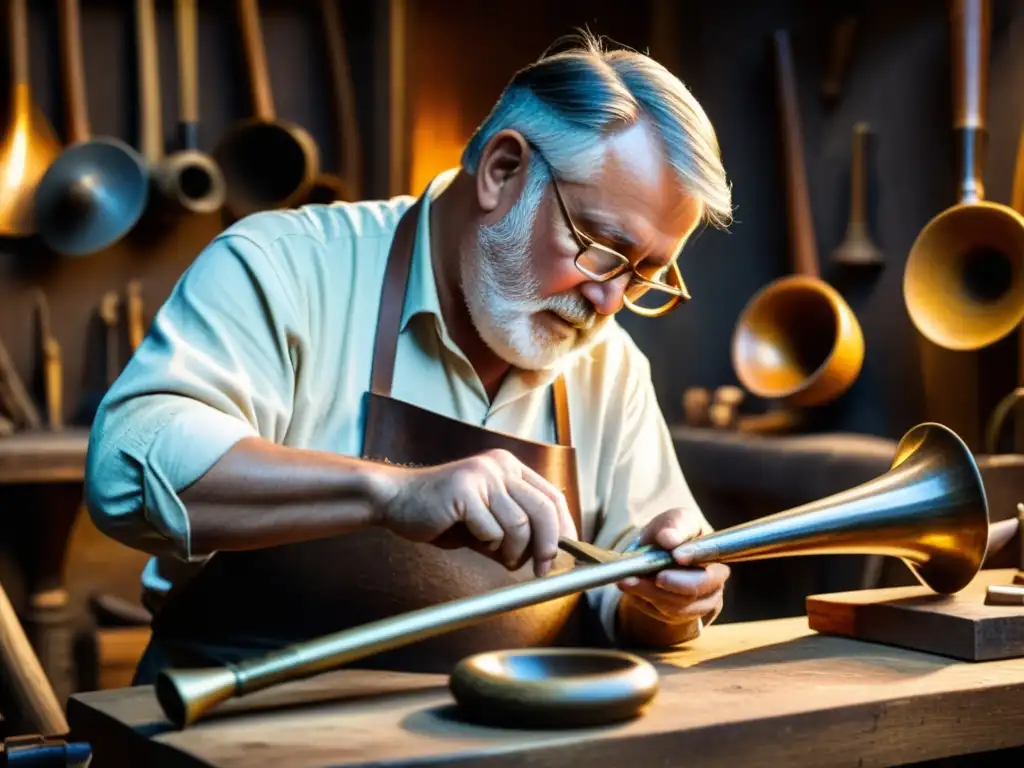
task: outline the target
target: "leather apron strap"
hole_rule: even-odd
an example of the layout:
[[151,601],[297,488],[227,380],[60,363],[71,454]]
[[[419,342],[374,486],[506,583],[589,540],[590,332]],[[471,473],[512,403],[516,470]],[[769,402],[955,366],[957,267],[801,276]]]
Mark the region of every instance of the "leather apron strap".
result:
[[[415,246],[418,219],[422,206],[422,198],[418,200],[402,215],[393,238],[386,266],[379,306],[371,374],[371,390],[374,394],[387,397],[391,396],[398,340],[408,281],[408,275]],[[572,447],[572,441],[567,389],[563,375],[559,375],[552,384],[552,391],[557,443],[565,447]]]

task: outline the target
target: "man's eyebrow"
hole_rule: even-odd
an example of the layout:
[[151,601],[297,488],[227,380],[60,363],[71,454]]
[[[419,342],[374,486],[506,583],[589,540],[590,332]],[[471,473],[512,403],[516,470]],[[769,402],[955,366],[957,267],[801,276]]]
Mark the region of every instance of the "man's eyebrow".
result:
[[610,241],[627,248],[636,249],[642,245],[636,236],[618,222],[599,214],[585,210],[580,213],[580,221],[578,225],[584,233],[595,239],[602,239]]

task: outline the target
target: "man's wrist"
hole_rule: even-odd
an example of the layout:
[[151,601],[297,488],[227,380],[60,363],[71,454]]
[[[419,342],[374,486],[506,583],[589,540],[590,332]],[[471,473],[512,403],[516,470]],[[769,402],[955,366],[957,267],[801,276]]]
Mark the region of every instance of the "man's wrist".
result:
[[376,527],[387,527],[387,510],[398,493],[403,478],[410,470],[406,467],[375,461],[360,461],[360,489],[370,508],[370,525]]
[[653,616],[639,605],[639,599],[625,592],[619,599],[616,611],[615,635],[619,645],[650,649],[667,649],[695,639],[702,633],[704,623],[700,617],[682,622],[672,622],[659,619]]

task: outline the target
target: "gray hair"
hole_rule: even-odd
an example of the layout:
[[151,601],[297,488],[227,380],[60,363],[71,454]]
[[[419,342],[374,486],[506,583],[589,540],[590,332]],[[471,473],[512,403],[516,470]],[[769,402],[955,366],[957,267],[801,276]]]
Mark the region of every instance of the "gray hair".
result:
[[[606,50],[600,39],[586,32],[563,40],[578,39],[578,45],[554,53],[550,48],[539,60],[516,73],[487,117],[471,137],[462,156],[462,167],[474,173],[485,145],[499,130],[514,129],[537,147],[561,178],[579,182],[588,180],[599,168],[604,139],[614,130],[645,120],[653,127],[683,189],[701,199],[704,220],[723,229],[732,221],[732,200],[714,128],[701,106],[679,79],[650,57],[629,49]],[[548,176],[542,162],[534,160],[529,170],[527,188],[521,198],[533,201]]]

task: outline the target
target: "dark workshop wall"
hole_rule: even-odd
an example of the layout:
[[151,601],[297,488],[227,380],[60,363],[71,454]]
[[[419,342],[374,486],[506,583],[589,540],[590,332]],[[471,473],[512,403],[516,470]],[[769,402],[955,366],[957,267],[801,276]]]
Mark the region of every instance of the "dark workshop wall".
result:
[[[818,93],[831,23],[841,6],[806,2],[724,0],[716,4],[680,2],[676,57],[681,75],[702,102],[716,124],[735,191],[737,221],[729,234],[705,230],[684,256],[683,268],[696,299],[667,320],[645,321],[624,315],[622,320],[652,358],[658,392],[670,421],[681,417],[680,394],[688,386],[734,382],[728,345],[737,315],[754,291],[786,270],[787,249],[769,36],[776,27],[789,26],[798,70],[806,155],[819,249],[827,277],[839,283],[861,319],[868,354],[861,378],[848,395],[826,411],[823,426],[897,437],[913,423],[929,416],[922,400],[917,338],[901,300],[902,265],[911,242],[929,218],[953,201],[949,66],[945,3],[928,0],[865,3],[842,101],[827,110]],[[175,229],[141,232],[105,252],[80,260],[52,259],[32,243],[0,243],[0,331],[23,375],[30,379],[38,361],[30,337],[31,287],[42,287],[49,294],[56,334],[64,350],[66,418],[83,422],[102,389],[101,349],[93,314],[102,293],[141,277],[149,317],[186,266],[223,223],[218,216],[184,218]],[[460,124],[470,131],[512,71],[538,54],[546,43],[580,23],[642,49],[650,26],[650,4],[632,1],[532,3],[419,3],[410,31],[421,53],[420,94],[445,87],[445,71],[456,89],[469,84],[478,96],[465,104]],[[266,0],[260,5],[278,114],[298,121],[313,133],[329,167],[338,159],[314,4]],[[84,4],[83,19],[89,103],[94,132],[137,142],[132,3],[101,0]],[[989,109],[991,132],[986,181],[990,198],[1007,201],[1024,95],[1024,2],[995,0]],[[230,124],[250,111],[231,2],[201,4],[201,144],[207,151]],[[856,280],[827,268],[827,255],[842,237],[845,225],[850,128],[863,119],[875,130],[871,155],[873,232],[885,254],[886,267],[875,276]],[[343,2],[367,157],[380,152],[385,137],[373,127],[375,61],[382,43],[373,34],[383,3]],[[31,4],[31,61],[36,99],[61,133],[55,1]],[[172,2],[161,0],[159,10],[164,126],[169,149],[174,147],[175,74]],[[1012,385],[1016,355],[1012,340],[985,354],[993,399]],[[461,18],[458,36],[434,36],[442,12]],[[368,194],[378,194],[385,188],[367,161]],[[461,72],[444,70],[454,51],[462,58]]]
[[[664,408],[671,417],[681,418],[680,395],[686,387],[736,383],[728,346],[738,315],[754,292],[789,269],[783,180],[778,159],[778,135],[770,35],[776,28],[789,27],[797,74],[808,181],[823,276],[841,289],[859,319],[865,336],[866,356],[862,375],[847,395],[822,411],[817,429],[841,429],[896,438],[924,419],[944,420],[963,434],[976,433],[998,399],[1015,385],[1016,336],[979,354],[939,354],[948,371],[940,386],[954,388],[971,365],[978,363],[984,390],[976,411],[965,405],[927,407],[923,396],[920,337],[911,324],[902,299],[903,264],[914,239],[930,218],[955,201],[947,4],[936,0],[858,3],[732,2],[686,3],[679,31],[679,74],[698,96],[717,128],[726,166],[733,180],[737,220],[728,235],[706,230],[681,259],[683,272],[695,299],[686,307],[655,323],[623,314],[623,323],[654,358],[653,370]],[[985,174],[988,198],[1008,203],[1018,137],[1024,109],[1024,1],[994,0],[989,107],[990,142]],[[885,268],[875,275],[844,272],[828,265],[829,253],[844,237],[847,215],[851,129],[857,121],[868,121],[874,132],[869,153],[872,233],[885,254]],[[859,11],[860,23],[841,100],[830,109],[820,96],[831,23],[845,10]]]

